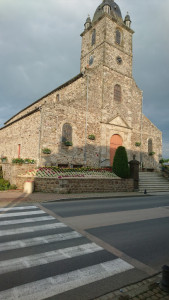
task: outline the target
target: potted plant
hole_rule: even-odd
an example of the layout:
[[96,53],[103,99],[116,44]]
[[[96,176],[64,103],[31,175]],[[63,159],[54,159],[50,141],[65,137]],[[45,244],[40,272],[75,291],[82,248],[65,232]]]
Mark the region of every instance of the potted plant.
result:
[[66,141],[64,142],[65,146],[72,146],[73,145],[72,142],[68,141]]
[[13,158],[12,161],[13,164],[21,164],[19,165],[24,164],[24,159],[20,158]]
[[156,152],[149,152],[149,156],[153,156],[155,153]]
[[7,157],[6,156],[2,156],[1,159],[2,164],[3,163],[7,162]]
[[96,135],[92,134],[88,136],[88,139],[93,140],[95,140],[95,136]]
[[50,154],[51,152],[52,151],[48,148],[43,148],[42,151],[43,154]]
[[142,146],[141,145],[141,142],[135,142],[135,146],[138,147]]

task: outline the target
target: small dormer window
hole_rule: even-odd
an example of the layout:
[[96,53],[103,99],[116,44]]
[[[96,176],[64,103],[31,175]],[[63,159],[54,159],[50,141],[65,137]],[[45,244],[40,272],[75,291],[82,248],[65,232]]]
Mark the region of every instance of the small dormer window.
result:
[[110,6],[109,5],[105,5],[103,8],[103,11],[108,14],[110,14]]
[[119,29],[117,29],[116,32],[116,43],[120,45],[121,43],[121,33]]
[[90,44],[94,45],[96,42],[96,29],[93,29],[92,34],[92,43]]

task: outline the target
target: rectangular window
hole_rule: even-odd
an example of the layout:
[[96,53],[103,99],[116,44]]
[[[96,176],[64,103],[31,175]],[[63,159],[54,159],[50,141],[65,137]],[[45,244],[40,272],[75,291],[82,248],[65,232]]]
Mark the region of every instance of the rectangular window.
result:
[[21,148],[21,144],[18,144],[18,158],[20,158]]
[[57,94],[56,96],[56,100],[59,101],[60,101],[60,94]]

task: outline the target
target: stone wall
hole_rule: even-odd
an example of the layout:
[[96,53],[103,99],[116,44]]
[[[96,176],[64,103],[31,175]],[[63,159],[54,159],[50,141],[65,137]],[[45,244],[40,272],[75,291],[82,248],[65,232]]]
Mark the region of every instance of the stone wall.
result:
[[12,184],[15,184],[18,188],[22,188],[23,185],[20,185],[20,182],[18,187],[18,175],[25,174],[26,172],[31,170],[34,169],[34,165],[30,164],[24,164],[20,165],[16,164],[4,163],[2,165],[3,177],[4,179],[9,181],[11,185]]
[[114,179],[100,178],[102,179],[94,178],[89,178],[91,179],[85,178],[68,178],[64,179],[44,178],[33,178],[27,177],[27,178],[19,176],[17,179],[17,185],[21,190],[22,188],[23,190],[24,182],[29,181],[34,181],[35,188],[35,192],[39,192],[60,193],[84,193],[88,192],[92,193],[101,192],[131,192],[134,190],[134,186],[133,179]]
[[40,111],[36,111],[36,112],[23,118],[12,124],[10,124],[6,127],[0,129],[0,156],[7,156],[8,162],[11,162],[12,159],[18,157],[18,150],[19,146],[17,145],[20,145],[20,157],[22,158],[26,158],[35,159],[37,162],[38,156],[39,140],[40,118]]

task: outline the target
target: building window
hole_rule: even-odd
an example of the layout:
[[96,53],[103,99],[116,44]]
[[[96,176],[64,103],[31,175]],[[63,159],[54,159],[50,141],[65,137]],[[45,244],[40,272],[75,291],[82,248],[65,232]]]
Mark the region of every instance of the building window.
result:
[[94,45],[96,42],[96,31],[97,30],[93,29],[92,34],[92,43],[90,44]]
[[120,45],[121,45],[121,33],[119,29],[117,29],[116,32],[116,43]]
[[60,94],[57,94],[56,96],[56,100],[59,101],[60,101]]
[[105,5],[103,8],[103,11],[106,13],[110,14],[110,6],[109,5]]
[[67,142],[71,142],[72,144],[72,127],[69,123],[65,123],[62,128],[62,141],[63,143]]
[[114,88],[114,100],[118,102],[122,101],[121,100],[121,86],[117,84],[116,84]]
[[89,65],[91,66],[93,63],[94,59],[95,58],[91,55],[89,59]]
[[20,158],[21,150],[21,144],[18,144],[18,158]]
[[153,151],[153,144],[152,139],[149,139],[148,142],[148,153],[152,153]]

